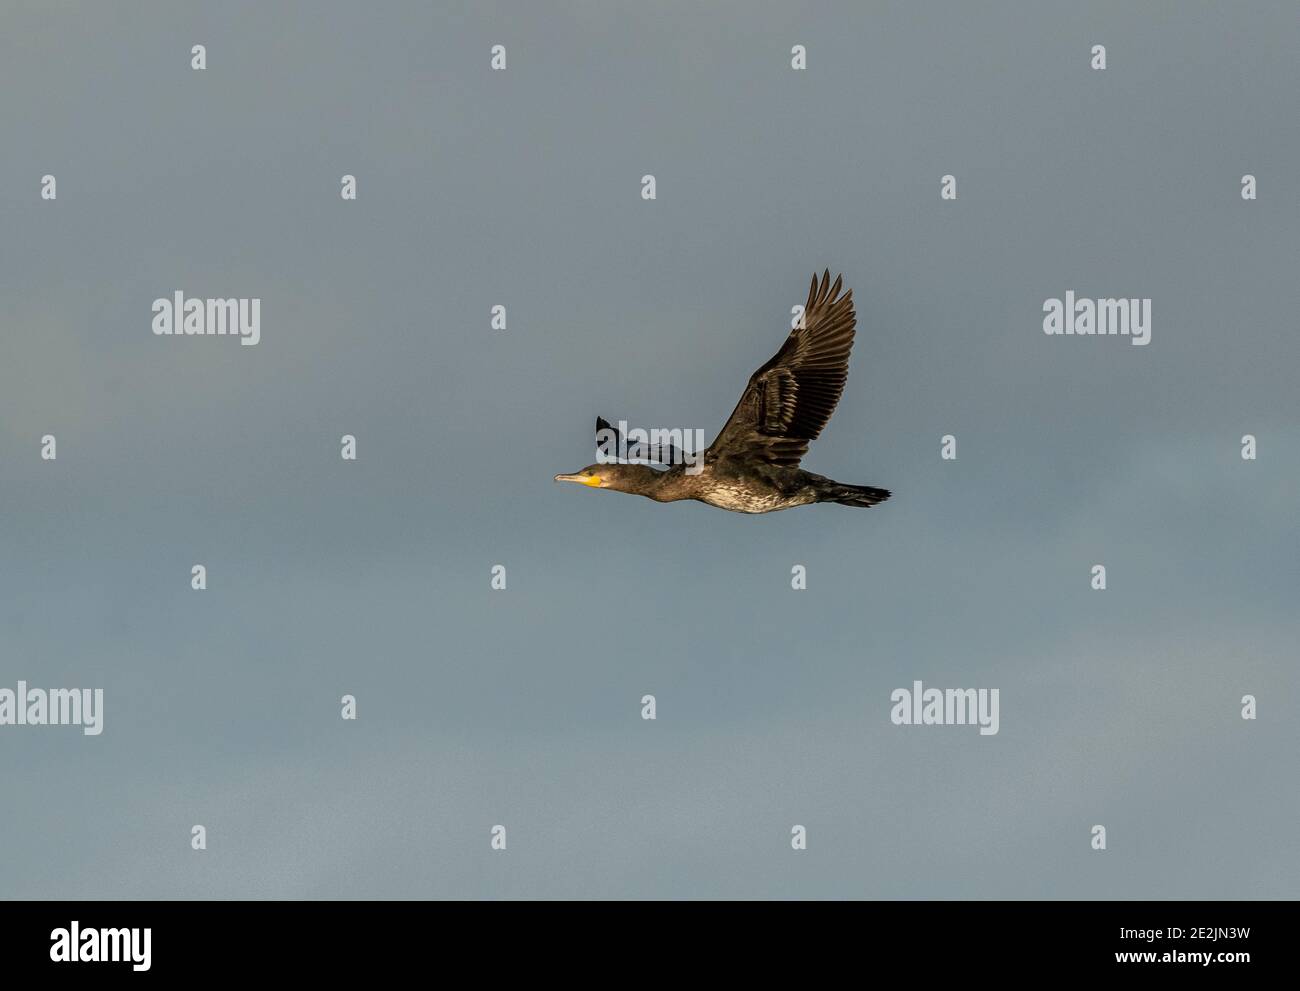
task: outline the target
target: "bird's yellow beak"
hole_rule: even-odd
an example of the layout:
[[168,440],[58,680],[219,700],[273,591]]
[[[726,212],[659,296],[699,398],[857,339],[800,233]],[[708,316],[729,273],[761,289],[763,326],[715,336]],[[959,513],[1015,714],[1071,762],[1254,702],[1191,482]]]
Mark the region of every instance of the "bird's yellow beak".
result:
[[589,486],[590,487],[600,487],[601,483],[601,478],[595,475],[589,476],[578,474],[557,474],[553,479],[558,482],[572,482]]

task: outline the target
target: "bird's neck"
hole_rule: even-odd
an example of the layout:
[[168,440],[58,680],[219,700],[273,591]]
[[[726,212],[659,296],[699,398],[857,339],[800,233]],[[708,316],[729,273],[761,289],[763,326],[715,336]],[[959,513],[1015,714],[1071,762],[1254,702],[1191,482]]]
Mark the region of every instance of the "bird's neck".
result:
[[623,491],[662,501],[661,496],[665,479],[670,472],[656,470],[646,466],[640,466],[641,470],[625,480],[624,485],[620,486]]

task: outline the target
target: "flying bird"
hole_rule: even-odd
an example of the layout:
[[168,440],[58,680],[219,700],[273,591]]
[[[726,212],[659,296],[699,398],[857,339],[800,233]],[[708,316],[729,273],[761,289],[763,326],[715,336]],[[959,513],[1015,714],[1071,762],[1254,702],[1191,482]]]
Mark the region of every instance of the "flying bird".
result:
[[[841,483],[802,469],[799,463],[830,418],[843,392],[856,328],[851,289],[841,295],[842,275],[831,283],[828,269],[819,280],[814,273],[802,320],[771,359],[754,372],[731,416],[698,464],[687,464],[676,449],[670,449],[666,471],[643,464],[610,463],[591,465],[575,473],[555,475],[555,480],[646,496],[658,502],[694,500],[729,511],[756,514],[822,502],[869,508],[887,499],[891,493],[885,489]],[[597,437],[613,430],[607,422],[597,417]]]

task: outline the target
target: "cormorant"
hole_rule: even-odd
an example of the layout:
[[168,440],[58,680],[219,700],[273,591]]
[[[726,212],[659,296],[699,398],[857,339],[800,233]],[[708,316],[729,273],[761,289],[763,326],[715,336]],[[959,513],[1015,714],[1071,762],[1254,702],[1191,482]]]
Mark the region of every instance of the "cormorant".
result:
[[[840,295],[842,275],[831,284],[828,269],[819,283],[815,273],[802,319],[775,355],[751,376],[741,399],[714,442],[704,452],[702,470],[697,464],[691,472],[675,450],[666,471],[639,464],[612,463],[591,465],[575,473],[556,475],[554,480],[642,495],[659,502],[694,500],[735,512],[764,513],[823,501],[868,508],[890,497],[889,490],[841,483],[801,469],[798,464],[831,416],[844,388],[856,323],[851,289]],[[609,423],[598,417],[597,432],[610,431]]]

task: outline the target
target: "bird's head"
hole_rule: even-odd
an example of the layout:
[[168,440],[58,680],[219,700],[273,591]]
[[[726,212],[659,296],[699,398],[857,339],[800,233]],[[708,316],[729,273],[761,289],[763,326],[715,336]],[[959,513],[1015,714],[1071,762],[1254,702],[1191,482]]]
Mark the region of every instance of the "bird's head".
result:
[[571,474],[558,474],[554,477],[556,482],[570,482],[584,485],[592,488],[611,489],[624,492],[641,493],[653,482],[659,473],[645,465],[609,463],[591,465]]

